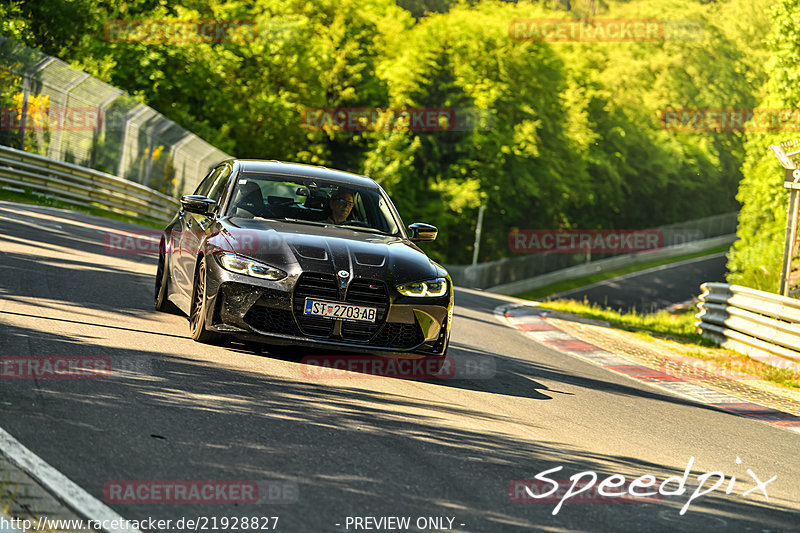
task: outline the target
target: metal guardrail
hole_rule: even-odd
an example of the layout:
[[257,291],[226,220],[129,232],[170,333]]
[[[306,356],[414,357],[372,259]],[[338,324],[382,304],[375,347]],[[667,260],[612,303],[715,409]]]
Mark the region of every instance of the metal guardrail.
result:
[[165,223],[170,220],[179,207],[179,202],[175,199],[144,186],[109,174],[0,145],[0,185],[31,189],[38,194],[54,198],[62,202],[83,207],[99,207],[117,213],[143,217]]
[[732,349],[774,366],[800,371],[800,300],[781,296],[736,285],[709,282],[701,285],[702,293],[699,298],[699,309],[697,326],[704,337],[712,339],[724,347]]
[[609,272],[623,268],[655,261],[667,260],[683,255],[701,252],[722,246],[731,245],[737,238],[735,234],[731,234],[667,247],[657,250],[619,255],[613,257],[585,263],[525,279],[484,289],[488,292],[509,295],[515,295],[556,283],[601,273]]
[[[487,290],[517,282],[523,287],[526,280],[579,265],[588,265],[599,260],[620,257],[614,254],[594,254],[590,262],[585,254],[549,253],[523,254],[474,265],[457,265],[447,264],[443,265],[448,271],[457,286]],[[735,234],[738,222],[738,213],[734,212],[706,217],[698,219],[656,227],[663,235],[663,245],[664,249],[699,241]],[[635,255],[646,256],[654,251],[645,251]],[[524,292],[530,288],[523,288],[517,292]]]

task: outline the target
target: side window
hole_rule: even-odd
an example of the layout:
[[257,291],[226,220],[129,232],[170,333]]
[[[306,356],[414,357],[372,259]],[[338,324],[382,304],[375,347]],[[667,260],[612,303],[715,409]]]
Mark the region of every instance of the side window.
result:
[[226,165],[220,169],[221,171],[217,174],[209,191],[206,195],[217,202],[216,210],[220,209],[219,208],[220,201],[224,192],[232,169]]
[[381,215],[380,219],[384,222],[381,224],[389,226],[384,231],[393,235],[400,233],[399,229],[396,224],[394,217],[388,204],[385,198],[381,196],[378,196],[378,210],[380,211]]
[[370,218],[367,215],[363,197],[361,194],[356,194],[356,196],[353,209],[352,210],[354,220],[366,221]]
[[211,187],[222,168],[218,167],[219,168],[212,169],[209,173],[201,182],[193,194],[206,196]]

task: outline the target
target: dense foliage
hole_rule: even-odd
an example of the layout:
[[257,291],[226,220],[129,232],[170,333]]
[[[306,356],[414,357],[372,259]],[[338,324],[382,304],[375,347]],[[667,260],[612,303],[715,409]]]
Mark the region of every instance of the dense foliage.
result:
[[[662,128],[661,115],[668,108],[752,108],[760,102],[765,81],[766,36],[771,22],[765,0],[735,0],[708,3],[700,0],[566,1],[521,2],[428,0],[256,0],[252,2],[125,0],[13,0],[0,6],[0,33],[58,57],[130,93],[218,147],[237,156],[300,161],[365,173],[380,182],[390,193],[408,222],[423,221],[439,225],[441,238],[426,247],[439,261],[469,263],[479,205],[487,205],[480,261],[509,256],[507,235],[515,228],[641,228],[737,210],[736,195],[744,153],[743,132],[673,131]],[[690,27],[655,42],[535,42],[510,38],[509,26],[513,19],[588,17],[691,21]],[[455,131],[388,130],[359,132],[304,128],[300,117],[307,108],[450,108],[474,110],[478,123]],[[103,25],[116,19],[255,20],[259,37],[244,42],[152,44],[108,41]]]
[[[782,262],[787,216],[788,192],[783,186],[783,170],[774,154],[766,148],[797,137],[799,131],[795,120],[794,127],[788,127],[790,131],[756,132],[748,134],[743,169],[744,174],[737,199],[743,204],[739,218],[738,239],[730,255],[728,278],[730,282],[772,292],[778,291]],[[800,109],[800,87],[797,82],[800,71],[800,31],[795,20],[800,16],[800,0],[781,0],[772,10],[774,24],[769,40],[770,58],[766,66],[769,78],[760,108],[767,109]],[[796,147],[786,151],[796,151]]]

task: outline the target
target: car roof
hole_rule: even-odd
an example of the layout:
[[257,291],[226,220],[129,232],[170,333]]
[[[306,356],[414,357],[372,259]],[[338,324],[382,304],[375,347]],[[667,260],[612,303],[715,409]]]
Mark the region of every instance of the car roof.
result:
[[379,185],[373,180],[365,176],[358,175],[343,171],[331,169],[325,167],[298,163],[293,163],[270,160],[240,159],[232,159],[227,161],[243,172],[259,172],[295,176],[316,178],[349,185],[377,189]]

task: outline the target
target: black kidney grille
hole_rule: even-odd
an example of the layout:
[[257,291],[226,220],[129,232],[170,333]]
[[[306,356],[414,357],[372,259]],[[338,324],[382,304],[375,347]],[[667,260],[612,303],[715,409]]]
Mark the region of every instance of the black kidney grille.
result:
[[326,318],[312,317],[303,314],[306,297],[324,300],[338,301],[338,291],[335,278],[331,275],[305,273],[300,276],[295,287],[293,308],[295,316],[303,333],[307,335],[329,337],[332,332],[334,321]]
[[244,318],[245,322],[256,330],[268,333],[283,334],[299,336],[300,332],[290,311],[255,305],[247,313]]
[[311,297],[329,300],[338,300],[338,292],[336,280],[333,275],[303,273],[300,277],[295,287],[295,300],[297,301],[298,297],[304,301],[305,297]]
[[[365,343],[369,345],[402,349],[412,348],[420,344],[424,339],[421,329],[416,322],[412,324],[400,323],[385,323],[390,301],[387,289],[383,282],[360,279],[355,279],[348,286],[345,301],[350,304],[376,307],[376,319],[375,323],[341,320],[342,341]],[[311,336],[331,337],[336,320],[314,317],[309,317],[303,314],[306,297],[331,301],[341,301],[338,296],[337,281],[333,275],[303,273],[295,286],[293,309],[295,317],[303,334]]]
[[351,282],[347,291],[346,302],[358,305],[365,305],[379,308],[379,311],[385,311],[389,303],[389,297],[383,282],[356,279]]
[[376,308],[376,319],[374,323],[368,322],[342,321],[342,336],[344,340],[359,342],[367,342],[378,330],[385,319],[389,304],[389,297],[384,282],[356,279],[351,282],[347,291],[346,302],[351,304],[368,306]]

